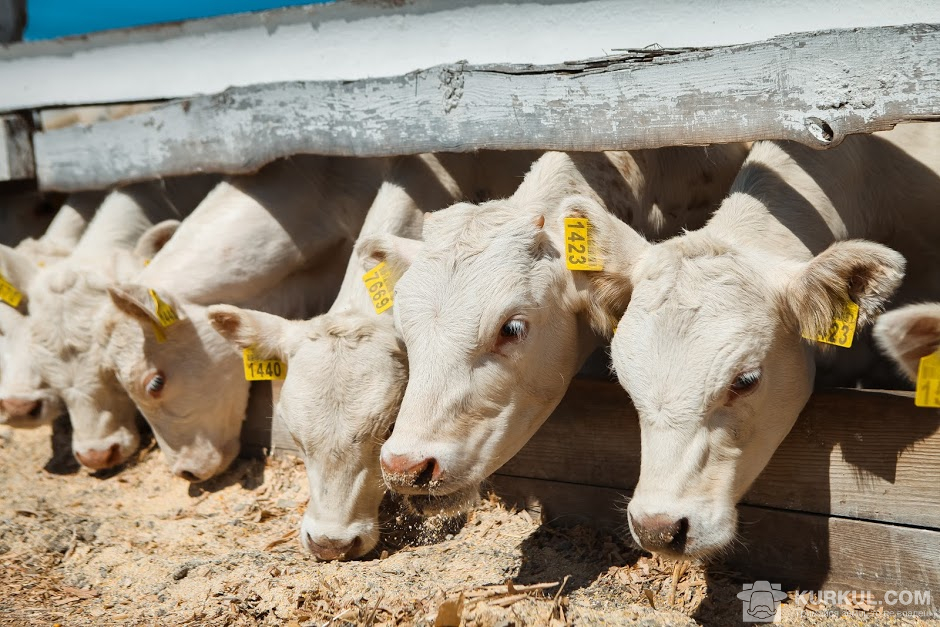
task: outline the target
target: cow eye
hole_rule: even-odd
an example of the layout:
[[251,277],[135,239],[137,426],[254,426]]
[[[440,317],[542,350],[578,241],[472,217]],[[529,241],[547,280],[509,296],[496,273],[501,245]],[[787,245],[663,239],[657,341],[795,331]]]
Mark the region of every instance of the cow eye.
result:
[[730,386],[731,391],[737,396],[745,396],[753,392],[757,387],[760,382],[762,373],[759,368],[740,373],[734,379]]
[[504,342],[508,340],[509,341],[520,340],[524,338],[528,330],[528,326],[525,320],[518,318],[511,318],[502,325],[500,332],[500,340]]
[[145,384],[146,390],[149,395],[156,398],[162,391],[165,385],[166,381],[165,375],[161,372],[152,373]]

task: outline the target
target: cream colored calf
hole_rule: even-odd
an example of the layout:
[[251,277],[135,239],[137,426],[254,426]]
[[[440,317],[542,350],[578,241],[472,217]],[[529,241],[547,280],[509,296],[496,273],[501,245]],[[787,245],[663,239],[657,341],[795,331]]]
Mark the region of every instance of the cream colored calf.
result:
[[[407,359],[389,311],[377,315],[362,278],[364,271],[360,257],[354,255],[349,262],[341,291],[329,312],[307,321],[291,321],[263,313],[220,305],[209,309],[210,320],[217,330],[240,349],[251,346],[260,357],[276,357],[288,363],[287,375],[275,410],[304,454],[311,496],[300,530],[303,545],[320,559],[352,559],[369,552],[379,539],[378,509],[385,490],[379,465],[379,449],[393,424],[407,380]],[[535,156],[529,153],[480,153],[476,155],[428,155],[400,160],[378,192],[362,230],[362,237],[380,232],[415,238],[419,236],[424,213],[474,195],[503,196],[513,191]]]
[[906,306],[883,314],[875,324],[873,334],[878,344],[900,368],[905,375],[913,382],[917,380],[918,370],[920,359],[940,350],[940,303],[923,303]]
[[107,196],[73,251],[67,258],[37,274],[28,289],[30,314],[26,319],[33,362],[42,382],[64,401],[73,426],[72,447],[78,460],[90,468],[105,468],[121,462],[136,448],[139,438],[135,424],[133,406],[113,377],[101,377],[101,356],[95,334],[108,300],[106,288],[110,282],[129,279],[142,268],[145,258],[151,256],[175,227],[175,222],[152,226],[159,220],[187,215],[219,179],[212,177],[188,177],[183,179],[130,186],[113,192]]
[[[642,442],[641,475],[628,511],[633,536],[644,548],[675,555],[704,556],[729,545],[736,531],[736,505],[787,434],[812,391],[818,345],[801,337],[825,334],[838,341],[852,335],[845,322],[834,322],[850,301],[858,308],[858,329],[864,329],[898,289],[896,302],[938,295],[936,241],[940,234],[940,214],[935,210],[940,191],[940,125],[912,125],[872,136],[852,136],[837,148],[818,152],[796,144],[764,142],[755,145],[721,208],[704,228],[656,245],[649,244],[627,226],[612,219],[590,199],[572,202],[567,214],[587,217],[595,226],[604,259],[604,271],[589,274],[592,297],[602,316],[622,317],[611,346],[615,371],[639,412]],[[856,336],[852,349],[830,347],[825,358],[848,385],[865,375],[873,354],[864,335]],[[905,255],[911,262],[905,279]]]
[[381,460],[387,483],[394,489],[434,508],[460,506],[484,479],[520,449],[561,400],[572,377],[601,340],[591,328],[592,312],[583,275],[567,270],[563,210],[571,196],[584,195],[655,239],[704,223],[726,193],[747,152],[742,145],[722,147],[669,149],[615,153],[548,153],[536,162],[512,197],[477,205],[461,203],[429,216],[423,229],[424,245],[386,235],[364,238],[358,248],[371,265],[384,258],[397,268],[408,268],[395,287],[395,319],[408,351],[409,379],[392,435],[382,448]]

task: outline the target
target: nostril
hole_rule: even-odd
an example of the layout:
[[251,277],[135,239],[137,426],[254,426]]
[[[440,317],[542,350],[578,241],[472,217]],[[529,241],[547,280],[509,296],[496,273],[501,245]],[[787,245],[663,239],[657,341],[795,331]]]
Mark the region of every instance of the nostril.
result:
[[658,515],[634,517],[630,514],[630,520],[634,535],[638,543],[645,549],[655,551],[669,550],[681,554],[685,548],[688,532],[689,523],[687,518],[673,519],[667,515],[657,514]]
[[684,551],[688,534],[689,522],[687,518],[682,518],[675,523],[672,540],[670,543],[670,548],[674,551],[680,553]]
[[42,412],[42,402],[37,402],[33,408],[29,411],[28,415],[32,418],[39,418]]
[[117,464],[120,460],[120,446],[116,443],[111,445],[109,449],[107,457],[106,462],[109,467]]
[[414,467],[415,475],[414,474],[413,484],[418,487],[426,487],[440,474],[437,470],[438,466],[435,459],[426,459],[418,465]]
[[190,471],[186,470],[182,470],[177,473],[179,477],[191,482],[196,483],[200,481],[200,478]]

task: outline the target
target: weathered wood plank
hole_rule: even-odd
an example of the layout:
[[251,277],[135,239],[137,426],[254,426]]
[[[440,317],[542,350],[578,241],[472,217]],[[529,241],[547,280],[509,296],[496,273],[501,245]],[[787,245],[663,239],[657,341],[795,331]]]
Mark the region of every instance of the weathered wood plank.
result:
[[[805,411],[743,501],[749,504],[864,519],[940,528],[940,413],[915,407],[909,395],[851,390],[830,390],[814,394]],[[576,380],[555,413],[520,452],[499,471],[510,475],[631,490],[639,478],[640,446],[638,419],[626,393],[614,382]]]
[[21,40],[27,21],[27,13],[26,0],[0,0],[0,44],[5,44]]
[[[786,589],[869,591],[880,600],[888,590],[935,591],[940,588],[940,531],[740,505],[738,509],[741,522],[738,548],[717,567],[733,569],[747,581],[766,580],[783,584]],[[534,479],[497,474],[491,478],[494,491],[512,504],[538,510],[543,519],[565,524],[586,523],[627,533],[622,510],[624,495],[618,490],[593,486]]]
[[790,139],[821,148],[838,145],[847,134],[885,129],[905,120],[940,118],[940,23],[789,34],[758,43],[699,50],[644,50],[586,62],[547,66],[449,64],[391,78],[270,84],[230,90],[220,94],[173,103],[149,113],[83,128],[69,128],[37,134],[34,141],[40,187],[66,191],[196,171],[247,172],[277,157],[297,153],[366,156],[486,149],[544,149],[567,150],[637,149],[682,144],[704,144],[763,139]]
[[[0,112],[43,107],[190,97],[258,83],[321,80],[352,80],[380,76],[393,76],[462,59],[474,64],[501,63],[547,64],[596,56],[616,49],[652,47],[709,47],[758,41],[782,34],[814,30],[940,22],[940,4],[916,0],[893,0],[890,4],[868,2],[861,8],[856,0],[828,0],[822,12],[814,0],[791,0],[785,3],[717,3],[707,0],[659,4],[656,11],[638,10],[638,4],[621,0],[447,0],[377,1],[341,0],[329,3],[100,32],[57,40],[28,42],[0,49]],[[707,15],[708,28],[702,28],[702,15]]]
[[31,127],[26,119],[18,115],[0,116],[0,181],[20,180],[33,178],[35,174],[31,136]]

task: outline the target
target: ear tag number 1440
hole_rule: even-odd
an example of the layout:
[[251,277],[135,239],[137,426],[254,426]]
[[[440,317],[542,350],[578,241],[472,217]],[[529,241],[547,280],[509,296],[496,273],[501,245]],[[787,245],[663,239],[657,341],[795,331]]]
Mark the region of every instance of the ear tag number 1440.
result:
[[22,299],[22,293],[17,289],[0,273],[0,301],[2,301],[14,308],[18,307]]
[[859,309],[858,304],[848,300],[842,312],[833,319],[828,330],[823,334],[813,337],[803,334],[804,338],[845,348],[851,348],[857,324]]
[[940,352],[936,352],[920,359],[917,377],[915,397],[915,405],[919,407],[932,407],[936,408],[940,407]]
[[571,270],[599,271],[604,268],[597,256],[597,252],[590,223],[586,218],[564,218],[564,224],[566,267]]
[[258,359],[252,348],[246,348],[243,352],[243,359],[245,379],[249,381],[282,380],[286,378],[287,369],[285,364],[281,361],[277,359]]
[[381,314],[393,306],[393,290],[394,286],[391,277],[391,271],[384,260],[371,270],[363,275],[362,279],[368,292],[376,314]]

